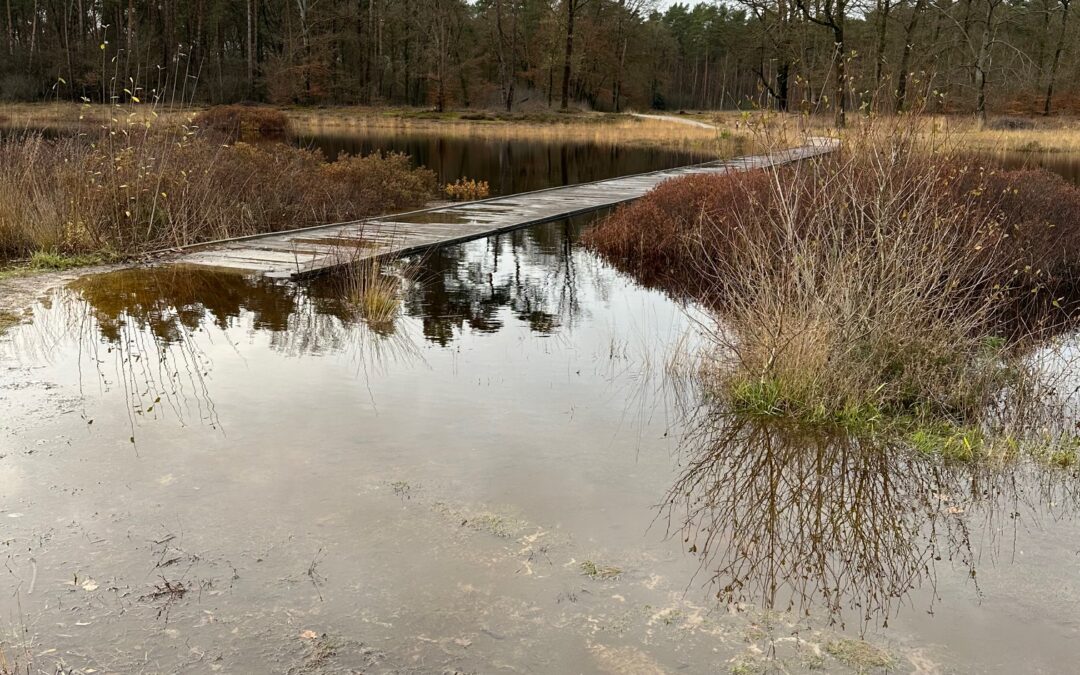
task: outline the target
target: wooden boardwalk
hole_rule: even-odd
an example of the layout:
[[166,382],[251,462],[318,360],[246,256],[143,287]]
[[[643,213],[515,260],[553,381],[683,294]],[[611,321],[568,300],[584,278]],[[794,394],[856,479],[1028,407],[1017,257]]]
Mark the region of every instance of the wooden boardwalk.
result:
[[276,277],[299,277],[313,274],[363,259],[406,255],[528,226],[562,219],[639,198],[663,181],[682,175],[740,171],[793,162],[831,152],[837,148],[837,141],[830,139],[810,139],[806,145],[767,155],[751,156],[531,192],[352,222],[327,225],[213,243],[194,248],[174,259],[175,264],[203,266]]

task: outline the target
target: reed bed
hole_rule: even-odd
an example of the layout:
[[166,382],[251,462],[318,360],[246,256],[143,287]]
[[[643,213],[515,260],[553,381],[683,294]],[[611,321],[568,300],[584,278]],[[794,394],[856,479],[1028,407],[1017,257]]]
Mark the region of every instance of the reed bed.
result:
[[412,166],[409,157],[399,154],[345,155],[329,163],[320,152],[280,143],[222,143],[218,136],[188,126],[157,128],[140,120],[121,120],[95,133],[71,134],[53,138],[29,130],[0,137],[0,258],[25,258],[40,252],[66,256],[91,254],[122,255],[207,241],[357,218],[424,205],[438,193],[434,172]]

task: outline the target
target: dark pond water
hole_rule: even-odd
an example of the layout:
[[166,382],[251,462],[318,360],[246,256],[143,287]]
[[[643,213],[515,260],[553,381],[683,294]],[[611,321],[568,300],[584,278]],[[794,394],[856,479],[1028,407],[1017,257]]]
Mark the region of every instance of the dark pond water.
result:
[[847,442],[799,437],[734,422],[699,398],[690,376],[699,316],[614,270],[576,244],[587,219],[555,223],[446,249],[404,267],[400,316],[390,325],[369,326],[346,302],[335,278],[298,284],[170,269],[126,271],[78,281],[35,306],[34,320],[0,339],[0,471],[5,571],[0,593],[5,649],[47,672],[206,672],[732,672],[1066,672],[1080,656],[1080,529],[1074,515],[1080,476],[1023,466],[975,471]]
[[716,159],[706,153],[649,147],[630,147],[584,142],[555,143],[544,140],[523,140],[484,136],[466,137],[446,137],[428,133],[365,132],[361,134],[343,132],[338,134],[330,133],[308,134],[296,139],[298,144],[321,149],[328,158],[335,159],[339,153],[366,154],[377,151],[403,152],[413,157],[414,161],[435,171],[441,184],[450,183],[461,178],[488,181],[492,195],[503,195],[676,167]]
[[985,156],[1010,169],[1035,168],[1043,168],[1058,174],[1074,184],[1080,185],[1080,155],[1073,153],[999,152],[1001,153],[986,153]]

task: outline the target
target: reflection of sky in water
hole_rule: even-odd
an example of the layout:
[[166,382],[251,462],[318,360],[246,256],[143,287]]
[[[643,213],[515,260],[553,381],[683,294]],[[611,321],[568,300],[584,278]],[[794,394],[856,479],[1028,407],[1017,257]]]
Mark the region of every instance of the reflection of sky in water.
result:
[[[964,660],[1009,659],[1011,631],[1053,664],[1066,657],[1078,626],[1062,621],[1076,601],[1075,523],[1076,476],[1024,468],[977,471],[911,459],[898,452],[742,427],[696,403],[693,391],[668,367],[677,351],[693,349],[692,319],[663,294],[643,289],[575,245],[582,222],[556,223],[445,249],[405,265],[403,314],[392,331],[372,331],[343,304],[333,277],[296,285],[211,273],[133,270],[79,282],[36,309],[34,324],[13,331],[0,350],[31,373],[83,398],[66,398],[51,421],[73,440],[73,449],[29,473],[2,466],[9,495],[63,518],[74,505],[38,496],[37,485],[93,468],[99,500],[129,503],[138,509],[123,526],[137,529],[174,515],[158,496],[164,485],[197,485],[200,497],[184,507],[185,521],[242,541],[306,531],[307,521],[355,492],[349,482],[378,478],[433,486],[465,502],[512,504],[531,521],[558,525],[589,544],[578,555],[652,555],[647,571],[669,579],[673,591],[798,612],[871,630],[948,642]],[[320,525],[321,540],[345,541],[368,526],[365,514],[345,512]],[[13,418],[33,419],[38,400],[7,388],[4,400],[19,404]],[[395,602],[431,603],[412,589],[395,587]],[[988,633],[1003,638],[988,656],[976,642]],[[354,559],[378,561],[380,548],[360,548]],[[14,424],[11,439],[33,438],[32,429]],[[61,577],[68,571],[42,560],[42,572]],[[329,593],[351,598],[330,573]],[[112,496],[107,485],[127,486]]]

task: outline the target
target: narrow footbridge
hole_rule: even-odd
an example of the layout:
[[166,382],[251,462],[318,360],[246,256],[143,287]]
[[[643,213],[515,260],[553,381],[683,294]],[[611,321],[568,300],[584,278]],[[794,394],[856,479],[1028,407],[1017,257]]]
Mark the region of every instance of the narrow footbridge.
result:
[[679,176],[749,170],[799,161],[834,151],[839,146],[835,139],[812,138],[804,145],[766,155],[750,156],[586,183],[548,189],[350,222],[325,225],[206,244],[190,249],[173,260],[177,264],[203,266],[275,277],[302,277],[365,259],[403,256],[533,225],[562,219],[637,199],[665,180]]

